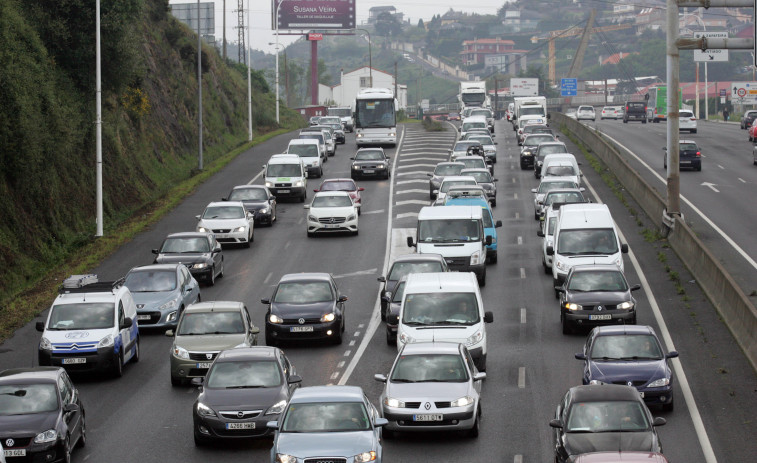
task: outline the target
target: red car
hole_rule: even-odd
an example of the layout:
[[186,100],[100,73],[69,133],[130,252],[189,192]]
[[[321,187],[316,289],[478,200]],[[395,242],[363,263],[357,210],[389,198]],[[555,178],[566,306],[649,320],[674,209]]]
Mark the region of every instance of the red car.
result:
[[323,180],[319,188],[313,190],[314,192],[327,191],[348,191],[358,211],[358,215],[360,215],[361,207],[361,196],[360,192],[364,191],[364,188],[356,185],[355,181],[349,178],[335,178]]
[[747,129],[747,130],[749,137],[749,141],[752,142],[757,142],[757,124],[751,124]]

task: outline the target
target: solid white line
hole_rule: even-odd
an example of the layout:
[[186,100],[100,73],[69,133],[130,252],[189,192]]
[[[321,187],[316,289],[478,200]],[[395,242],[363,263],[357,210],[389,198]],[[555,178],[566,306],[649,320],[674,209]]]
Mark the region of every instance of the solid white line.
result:
[[[344,372],[338,384],[343,386],[347,382],[351,374],[354,370],[368,346],[370,341],[381,323],[379,314],[380,306],[380,299],[377,297],[375,301],[372,315],[364,336],[356,352]],[[388,269],[391,246],[391,241],[393,221],[393,210],[394,182],[390,182],[390,188],[388,200],[388,214],[385,244],[385,257],[383,267],[382,275],[386,274]],[[401,150],[404,141],[405,129],[403,131],[399,141],[397,152]],[[396,167],[398,156],[394,156],[393,169]]]
[[721,169],[725,170],[725,168],[721,165],[718,164],[717,166]]
[[[690,201],[682,195],[680,195],[681,200],[685,202],[690,207],[709,225],[719,234],[751,265],[757,270],[757,262],[735,242],[721,229]],[[654,176],[664,184],[666,184],[666,179],[659,175],[656,171],[629,149],[610,136],[605,133],[603,135],[611,140],[619,146],[624,149],[633,157],[649,170]]]
[[521,308],[520,311],[520,322],[521,324],[525,324],[526,322],[527,313],[525,308]]
[[[428,171],[413,171],[411,172],[395,172],[394,175],[397,176],[418,175],[423,177],[426,178],[427,176]],[[428,181],[428,179],[425,180]]]
[[[673,358],[671,362],[681,389],[701,447],[707,463],[717,463],[717,461],[692,392],[679,358]],[[668,351],[676,350],[674,343],[653,293],[637,259],[633,251],[629,248],[628,256],[640,279],[642,287],[648,299]],[[588,181],[584,177],[584,182],[596,199],[597,202],[601,204],[602,202],[597,193]],[[618,232],[622,241],[627,242],[622,232],[618,227]]]
[[744,179],[740,178],[737,179],[743,183],[747,183],[746,182]]
[[518,198],[518,194],[516,193],[514,193],[514,199],[517,200]]
[[526,375],[525,367],[519,367],[518,380],[518,387],[522,389],[525,388],[525,373]]
[[259,173],[248,182],[247,183],[247,184],[251,184],[255,182],[257,179],[261,177],[264,172],[264,170],[261,170]]

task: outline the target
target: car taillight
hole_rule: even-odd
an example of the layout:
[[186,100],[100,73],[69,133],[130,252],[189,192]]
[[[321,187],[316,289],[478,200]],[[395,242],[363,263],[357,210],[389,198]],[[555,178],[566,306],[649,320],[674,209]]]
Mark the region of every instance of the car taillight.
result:
[[701,157],[701,152],[697,151],[696,154],[697,157]]
[[693,117],[689,120],[693,121],[696,121],[696,118]]

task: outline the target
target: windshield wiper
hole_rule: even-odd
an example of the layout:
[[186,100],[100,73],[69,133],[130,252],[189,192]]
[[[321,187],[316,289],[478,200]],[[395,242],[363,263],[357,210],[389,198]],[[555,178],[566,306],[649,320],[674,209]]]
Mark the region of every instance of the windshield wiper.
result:
[[622,358],[602,356],[604,357],[592,357],[592,360],[601,360],[605,361],[618,360],[622,360],[620,359]]
[[411,326],[424,326],[428,325],[426,323],[418,322],[402,322],[406,325]]
[[628,357],[623,357],[620,359],[625,360],[662,360],[658,357],[644,356],[630,356]]
[[568,430],[565,432],[570,433],[593,433],[596,431],[588,430]]
[[390,380],[393,382],[410,383],[414,383],[418,381],[403,378],[395,379],[394,378]]

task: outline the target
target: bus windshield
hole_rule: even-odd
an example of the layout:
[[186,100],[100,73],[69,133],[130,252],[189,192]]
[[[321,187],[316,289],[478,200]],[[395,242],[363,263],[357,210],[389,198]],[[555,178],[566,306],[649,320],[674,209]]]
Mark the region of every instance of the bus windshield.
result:
[[381,99],[357,100],[357,118],[356,123],[358,128],[388,128],[396,126],[396,118],[394,108],[394,98],[389,99]]

